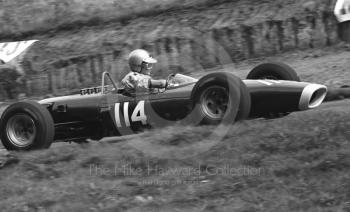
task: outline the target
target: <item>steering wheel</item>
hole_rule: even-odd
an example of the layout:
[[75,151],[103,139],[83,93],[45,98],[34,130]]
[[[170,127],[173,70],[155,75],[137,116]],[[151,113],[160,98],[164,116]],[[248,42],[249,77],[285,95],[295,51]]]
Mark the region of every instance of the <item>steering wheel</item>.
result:
[[166,80],[167,84],[166,88],[167,87],[169,87],[171,80],[175,77],[176,73],[173,73],[169,74]]
[[174,73],[172,73],[168,75],[166,79],[166,87],[164,88],[158,88],[158,93],[164,93],[171,84],[170,81],[171,83],[172,78],[174,78],[176,74]]
[[169,83],[171,79],[172,80],[175,76],[177,74],[174,73],[170,73],[172,74],[169,74],[167,78],[167,82]]

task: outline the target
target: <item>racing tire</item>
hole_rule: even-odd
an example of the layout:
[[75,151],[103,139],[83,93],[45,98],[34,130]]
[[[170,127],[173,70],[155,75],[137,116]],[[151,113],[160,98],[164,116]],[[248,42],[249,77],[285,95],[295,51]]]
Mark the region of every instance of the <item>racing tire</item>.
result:
[[286,64],[278,62],[271,62],[267,63],[264,63],[259,65],[252,69],[248,75],[247,74],[247,79],[263,79],[282,80],[296,81],[300,82],[300,79],[298,75],[295,70]]
[[50,113],[45,107],[34,101],[24,101],[15,103],[6,108],[1,117],[0,131],[0,135],[3,146],[8,150],[20,151],[24,151],[49,148],[52,143],[54,139],[54,122]]
[[199,124],[207,124],[211,125],[218,124],[232,124],[236,121],[247,119],[250,113],[251,101],[249,92],[246,86],[242,81],[242,80],[230,73],[224,72],[215,72],[205,76],[198,81],[192,91],[191,98],[193,102],[193,109],[192,114]]
[[[264,63],[257,66],[251,70],[247,77],[247,79],[265,79],[278,80],[282,80],[295,81],[300,82],[300,78],[299,77],[295,70],[286,64],[278,62],[271,62],[267,63]],[[284,112],[282,113],[270,113],[263,116],[264,118],[271,119],[279,118],[284,117],[290,114],[289,112]]]

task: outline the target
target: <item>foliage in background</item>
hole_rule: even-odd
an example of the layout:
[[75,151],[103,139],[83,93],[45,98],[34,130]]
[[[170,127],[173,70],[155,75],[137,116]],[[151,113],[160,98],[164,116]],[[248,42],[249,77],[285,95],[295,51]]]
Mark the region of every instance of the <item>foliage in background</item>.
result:
[[[89,0],[2,0],[0,3],[0,38],[13,40],[14,39],[40,33],[65,29],[70,29],[79,27],[104,24],[113,21],[119,21],[125,24],[131,19],[142,17],[153,16],[159,14],[181,9],[192,8],[200,9],[204,7],[222,4],[228,2],[235,2],[245,8],[240,11],[241,21],[255,22],[255,19],[249,20],[257,14],[260,14],[257,20],[268,19],[282,20],[292,16],[303,13],[303,9],[307,8],[311,14],[319,10],[332,10],[335,0],[308,1],[300,0],[280,0],[276,1],[270,0],[259,1],[249,0],[242,1],[237,0],[233,1],[223,0],[123,0],[105,0],[101,1]],[[256,11],[257,5],[259,9]]]
[[[0,4],[0,40],[40,39],[42,43],[34,46],[23,60],[23,68],[26,74],[23,90],[29,96],[38,96],[52,93],[56,95],[69,93],[73,89],[92,86],[99,82],[99,77],[103,71],[110,71],[116,79],[120,79],[127,71],[126,55],[134,48],[145,48],[158,58],[159,62],[155,68],[155,74],[160,77],[165,77],[169,71],[187,73],[201,72],[213,68],[221,68],[227,64],[241,61],[245,59],[275,54],[294,49],[305,49],[336,44],[338,40],[336,23],[332,14],[332,8],[335,0],[306,1],[300,0],[267,0],[261,1],[247,0],[221,1],[207,0],[185,0],[181,1],[171,0],[162,1],[150,0],[106,0],[102,1],[82,0],[45,0],[2,0]],[[228,56],[226,60],[222,60],[221,52]]]

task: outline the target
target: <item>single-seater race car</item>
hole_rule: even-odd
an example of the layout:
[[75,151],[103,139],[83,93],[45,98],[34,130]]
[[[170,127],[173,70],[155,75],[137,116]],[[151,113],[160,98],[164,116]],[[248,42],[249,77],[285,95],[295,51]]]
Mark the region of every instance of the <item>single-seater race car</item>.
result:
[[120,136],[135,133],[148,128],[162,127],[174,124],[232,124],[237,121],[261,117],[270,118],[285,116],[292,112],[316,108],[323,102],[327,92],[326,86],[312,83],[301,82],[295,71],[290,67],[282,63],[271,62],[258,65],[250,72],[245,80],[241,80],[231,73],[225,72],[212,72],[198,79],[180,74],[173,74],[168,77],[168,86],[164,89],[154,89],[147,93],[128,93],[122,88],[118,88],[108,72],[103,72],[101,86],[90,88],[81,89],[79,94],[45,99],[37,102],[33,101],[24,101],[15,103],[7,107],[1,117],[0,131],[2,144],[9,150],[27,150],[47,148],[55,141],[82,142],[88,139],[96,140],[110,136]]

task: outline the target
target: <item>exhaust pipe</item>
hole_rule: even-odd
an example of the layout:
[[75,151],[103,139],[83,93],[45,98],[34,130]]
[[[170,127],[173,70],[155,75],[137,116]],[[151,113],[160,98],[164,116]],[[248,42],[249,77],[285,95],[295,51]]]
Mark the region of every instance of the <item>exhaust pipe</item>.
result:
[[299,110],[305,110],[315,108],[319,106],[322,103],[326,96],[327,92],[327,87],[323,85],[315,84],[308,84],[303,90],[300,97],[299,104]]

